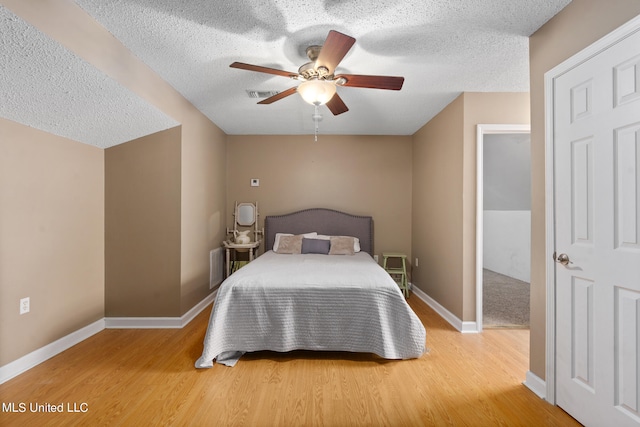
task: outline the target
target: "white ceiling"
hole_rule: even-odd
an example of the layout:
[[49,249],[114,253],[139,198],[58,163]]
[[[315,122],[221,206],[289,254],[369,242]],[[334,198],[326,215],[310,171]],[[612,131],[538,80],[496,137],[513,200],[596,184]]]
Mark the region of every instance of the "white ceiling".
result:
[[[83,8],[137,56],[228,134],[308,134],[314,132],[313,108],[295,94],[269,105],[257,105],[257,99],[248,97],[247,90],[285,90],[298,83],[283,77],[229,68],[229,64],[238,61],[296,72],[299,66],[308,61],[303,51],[311,44],[322,44],[330,28],[355,37],[356,42],[335,73],[405,76],[404,86],[400,92],[372,89],[341,87],[337,89],[350,111],[336,117],[322,106],[321,134],[347,134],[412,135],[462,92],[525,92],[529,91],[528,37],[571,1],[568,0],[327,0],[307,3],[294,0],[111,0],[75,0]],[[96,146],[107,147],[177,125],[174,120],[0,6],[1,41],[0,64],[0,116]]]

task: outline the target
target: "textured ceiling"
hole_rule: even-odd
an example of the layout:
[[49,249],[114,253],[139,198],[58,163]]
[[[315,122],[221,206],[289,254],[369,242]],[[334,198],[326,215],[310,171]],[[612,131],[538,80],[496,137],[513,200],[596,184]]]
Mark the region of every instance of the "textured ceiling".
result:
[[8,119],[78,141],[103,148],[111,146],[178,125],[178,123],[54,41],[20,19],[4,8],[0,6],[0,117]]
[[[308,134],[314,132],[313,109],[296,94],[269,105],[259,105],[245,91],[282,91],[298,84],[288,78],[229,68],[230,63],[238,61],[296,72],[299,66],[308,61],[303,51],[310,44],[322,44],[330,28],[355,37],[357,41],[335,72],[346,73],[405,76],[401,92],[343,87],[337,89],[350,111],[335,117],[323,106],[320,134],[413,134],[462,92],[525,92],[529,90],[528,36],[568,4],[570,0],[327,0],[307,3],[291,0],[184,0],[75,0],[78,5],[99,22],[139,58],[228,134]],[[11,102],[0,105],[1,116],[47,130],[58,128],[54,133],[99,146],[107,146],[175,125],[174,121],[110,79],[0,7],[2,44],[1,68],[0,90],[8,92]],[[109,141],[97,133],[110,135]]]

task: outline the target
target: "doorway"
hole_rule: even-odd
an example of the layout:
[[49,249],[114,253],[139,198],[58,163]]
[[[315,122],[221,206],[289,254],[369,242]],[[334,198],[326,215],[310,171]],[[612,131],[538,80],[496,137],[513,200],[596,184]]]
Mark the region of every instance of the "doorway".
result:
[[528,327],[528,317],[530,261],[530,125],[512,125],[482,124],[477,126],[477,188],[476,233],[476,322],[479,333],[485,327]]

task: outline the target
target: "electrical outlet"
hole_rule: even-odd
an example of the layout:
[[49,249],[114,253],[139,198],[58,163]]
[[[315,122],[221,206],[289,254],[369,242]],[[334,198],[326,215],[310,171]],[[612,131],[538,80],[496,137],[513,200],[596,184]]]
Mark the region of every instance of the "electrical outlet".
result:
[[418,264],[418,259],[416,256],[414,266],[417,267],[418,267],[419,263]]
[[24,298],[23,297],[20,301],[20,313],[21,315],[29,312],[30,310],[30,298],[28,297]]
[[375,262],[378,263],[378,256],[376,253],[373,257]]

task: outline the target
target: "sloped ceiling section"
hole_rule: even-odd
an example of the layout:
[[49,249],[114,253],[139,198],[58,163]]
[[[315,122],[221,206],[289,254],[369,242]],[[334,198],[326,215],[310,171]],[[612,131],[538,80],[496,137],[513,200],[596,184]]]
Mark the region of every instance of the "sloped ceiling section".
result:
[[99,147],[105,148],[173,127],[179,124],[112,79],[0,5],[0,91],[1,95],[0,116],[47,132]]

